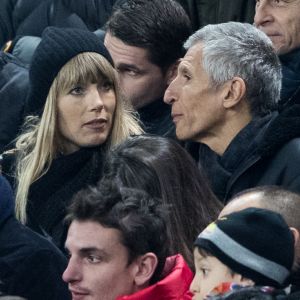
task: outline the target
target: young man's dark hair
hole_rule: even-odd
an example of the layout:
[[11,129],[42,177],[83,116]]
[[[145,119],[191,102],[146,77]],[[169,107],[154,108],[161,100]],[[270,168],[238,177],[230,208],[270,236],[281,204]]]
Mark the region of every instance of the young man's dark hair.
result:
[[178,59],[182,57],[185,51],[183,47],[184,41],[189,37],[192,32],[191,24],[188,16],[183,8],[178,2],[171,0],[119,0],[114,6],[113,12],[106,26],[107,31],[113,36],[121,40],[128,45],[147,49],[149,54],[149,59],[152,63],[157,65],[164,71]]
[[167,257],[169,254],[169,246],[166,226],[168,216],[167,209],[159,198],[153,198],[141,190],[129,188],[120,188],[112,181],[107,180],[100,183],[98,187],[91,187],[85,190],[80,191],[74,198],[72,204],[69,208],[69,212],[65,220],[69,224],[74,221],[84,222],[89,221],[95,222],[106,228],[110,228],[117,229],[121,234],[121,243],[128,249],[128,265],[137,257],[148,252],[154,253],[158,259],[158,263],[155,271],[151,279],[150,283],[155,283],[159,279]]

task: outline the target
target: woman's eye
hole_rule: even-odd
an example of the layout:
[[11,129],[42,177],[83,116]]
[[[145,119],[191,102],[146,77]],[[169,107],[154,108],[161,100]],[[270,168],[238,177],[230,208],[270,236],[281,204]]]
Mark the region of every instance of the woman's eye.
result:
[[101,86],[101,90],[106,91],[110,91],[113,87],[112,83],[107,81],[108,82],[104,82]]
[[71,88],[70,94],[75,95],[80,95],[84,94],[84,90],[85,92],[84,88],[77,86],[79,87],[76,87],[72,89]]

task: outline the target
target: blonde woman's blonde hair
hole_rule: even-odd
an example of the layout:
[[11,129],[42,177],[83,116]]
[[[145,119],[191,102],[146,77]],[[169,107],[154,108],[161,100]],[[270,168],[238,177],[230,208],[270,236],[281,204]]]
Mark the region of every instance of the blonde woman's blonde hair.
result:
[[61,95],[78,84],[91,83],[95,83],[103,79],[107,80],[112,84],[116,97],[116,105],[114,115],[114,119],[110,135],[105,143],[106,150],[120,143],[130,136],[143,133],[135,114],[131,109],[128,103],[121,96],[118,85],[115,71],[111,65],[104,57],[97,53],[86,52],[77,55],[64,65],[54,80],[47,96],[43,112],[41,117],[33,116],[28,116],[24,125],[25,130],[17,139],[16,145],[18,152],[16,170],[17,187],[16,198],[16,216],[21,222],[25,224],[27,220],[27,203],[30,185],[46,173],[49,169],[54,158],[55,159],[59,151],[59,136],[57,122],[57,99]]

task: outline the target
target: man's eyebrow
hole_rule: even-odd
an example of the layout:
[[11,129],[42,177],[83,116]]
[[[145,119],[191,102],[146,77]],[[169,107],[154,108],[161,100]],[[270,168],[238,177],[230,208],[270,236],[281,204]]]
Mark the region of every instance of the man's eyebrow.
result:
[[[96,247],[90,246],[92,247],[82,247],[78,249],[78,252],[80,256],[85,256],[92,253],[105,257],[109,257],[109,253],[103,249],[101,249]],[[72,251],[70,251],[66,244],[65,247],[64,247],[67,254],[71,256],[72,255]]]
[[121,63],[117,65],[117,68],[120,69],[129,69],[139,71],[139,69],[136,65],[132,64]]
[[[101,249],[96,247],[90,246],[92,247],[83,247],[78,250],[81,255],[86,255],[92,253],[96,253],[103,256],[108,256],[108,253],[103,249]],[[66,253],[71,254],[71,252],[67,246],[67,245],[64,246]]]
[[106,256],[104,255],[108,255],[108,253],[103,249],[102,249],[95,247],[83,247],[79,249],[79,252],[82,254],[87,254],[92,252],[95,253],[100,254]]

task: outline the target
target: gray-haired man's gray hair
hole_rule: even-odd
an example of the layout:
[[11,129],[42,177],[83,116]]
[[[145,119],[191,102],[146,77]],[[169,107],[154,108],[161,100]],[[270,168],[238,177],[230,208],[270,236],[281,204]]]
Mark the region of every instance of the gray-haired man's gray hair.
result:
[[264,115],[271,111],[276,109],[280,97],[281,81],[282,76],[280,62],[276,54],[271,41],[265,34],[250,24],[234,22],[212,25],[208,25],[199,30],[189,37],[184,46],[186,50],[198,43],[202,43],[202,61],[203,67],[210,77],[211,83],[216,88],[235,77],[239,77],[243,79],[246,85],[246,95],[245,97],[249,104],[250,109],[253,116],[257,116]]

